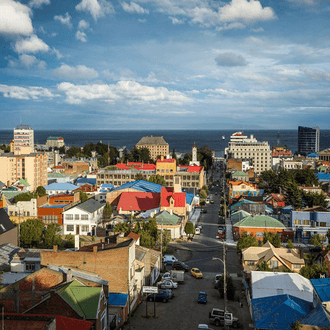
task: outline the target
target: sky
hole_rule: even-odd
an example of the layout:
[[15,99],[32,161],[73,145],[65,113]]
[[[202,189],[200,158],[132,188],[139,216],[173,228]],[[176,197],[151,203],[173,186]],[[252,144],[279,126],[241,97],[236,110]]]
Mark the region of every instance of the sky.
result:
[[88,130],[111,129],[297,129],[298,125],[328,129],[330,120],[329,94],[330,76],[330,2],[326,0],[146,0],[0,0],[0,129],[11,129],[21,123],[29,125],[34,129],[84,129]]

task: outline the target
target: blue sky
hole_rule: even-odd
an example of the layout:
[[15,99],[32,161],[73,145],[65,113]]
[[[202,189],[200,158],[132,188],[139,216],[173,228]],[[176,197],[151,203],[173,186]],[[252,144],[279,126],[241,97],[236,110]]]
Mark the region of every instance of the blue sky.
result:
[[300,125],[327,129],[330,118],[329,104],[330,60],[329,30],[330,26],[330,3],[325,0],[224,0],[136,0],[132,1],[104,0],[0,0],[0,129],[11,129],[21,122],[37,129],[158,129],[280,129],[295,129]]

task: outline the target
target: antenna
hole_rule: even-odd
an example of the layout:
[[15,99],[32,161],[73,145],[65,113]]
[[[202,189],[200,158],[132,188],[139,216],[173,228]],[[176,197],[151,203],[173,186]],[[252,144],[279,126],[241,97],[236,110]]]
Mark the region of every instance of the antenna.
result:
[[280,134],[278,131],[277,138],[277,144],[279,147],[280,143]]

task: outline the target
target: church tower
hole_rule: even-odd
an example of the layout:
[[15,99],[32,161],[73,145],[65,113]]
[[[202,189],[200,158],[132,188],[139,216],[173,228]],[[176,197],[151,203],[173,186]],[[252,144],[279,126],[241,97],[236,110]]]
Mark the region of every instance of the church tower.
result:
[[197,159],[197,148],[195,142],[194,143],[192,150],[192,160],[189,165],[195,165],[200,166],[200,164],[198,160]]

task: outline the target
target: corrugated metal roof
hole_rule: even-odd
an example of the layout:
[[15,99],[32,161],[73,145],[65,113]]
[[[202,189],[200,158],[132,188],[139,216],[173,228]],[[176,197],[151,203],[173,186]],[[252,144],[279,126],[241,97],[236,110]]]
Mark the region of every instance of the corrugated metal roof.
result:
[[329,315],[325,310],[322,305],[321,303],[319,306],[312,310],[309,314],[299,321],[300,324],[305,325],[314,326],[322,328],[330,328],[330,319]]
[[312,279],[311,282],[314,288],[322,302],[326,302],[330,301],[330,278],[322,278],[318,279]]
[[264,227],[273,228],[285,228],[285,226],[279,221],[274,218],[268,216],[264,216],[260,215],[261,216],[250,216],[246,217],[239,222],[236,223],[232,226],[249,227],[255,227],[266,228]]
[[134,189],[145,192],[156,192],[160,193],[162,185],[154,183],[149,182],[144,180],[138,180],[132,182],[126,183],[114,189],[113,190],[113,191],[127,189],[129,188]]
[[283,294],[276,296],[272,296],[264,298],[252,299],[253,316],[255,323],[255,328],[260,329],[273,329],[290,330],[293,323],[298,320],[307,315],[312,308],[313,304],[303,300],[287,294]]
[[105,204],[103,203],[101,203],[92,198],[91,198],[86,201],[86,202],[79,204],[74,207],[76,207],[89,213],[92,213],[96,211],[105,206]]
[[78,188],[79,187],[70,183],[53,183],[51,184],[43,187],[48,191],[54,190],[65,191],[70,191],[74,190]]
[[109,293],[108,305],[111,306],[118,306],[125,307],[127,302],[128,296],[128,294],[116,293]]

